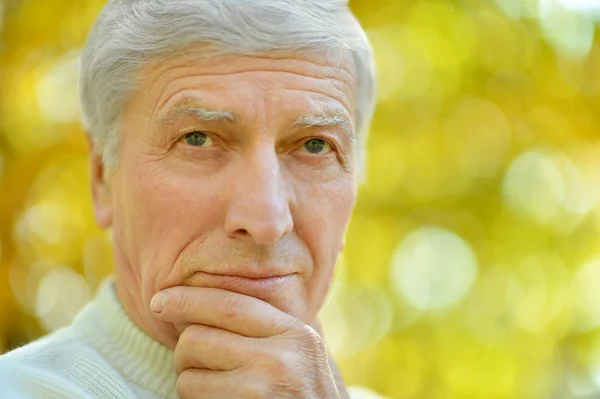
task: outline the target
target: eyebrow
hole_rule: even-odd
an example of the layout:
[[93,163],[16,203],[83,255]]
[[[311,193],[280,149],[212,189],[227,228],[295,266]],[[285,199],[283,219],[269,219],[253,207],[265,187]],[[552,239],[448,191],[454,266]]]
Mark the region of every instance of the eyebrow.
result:
[[318,127],[341,126],[346,132],[351,139],[355,139],[353,130],[352,125],[346,117],[339,113],[333,113],[335,114],[311,115],[306,114],[299,117],[296,121],[294,125],[297,126],[314,127]]
[[160,117],[158,121],[162,124],[167,124],[178,114],[182,114],[191,115],[201,120],[208,121],[227,121],[233,123],[237,122],[234,113],[224,110],[213,110],[196,106],[184,105],[186,104],[177,106],[168,112],[164,117]]
[[[201,120],[208,121],[226,121],[232,123],[238,122],[234,113],[226,110],[215,110],[184,104],[175,107],[171,110],[163,117],[159,118],[159,123],[164,124],[168,123],[178,114],[182,114],[191,115]],[[352,125],[346,117],[340,113],[333,113],[331,114],[312,115],[308,114],[301,115],[294,123],[294,126],[311,127],[320,127],[341,126],[351,140],[355,140],[355,135]]]

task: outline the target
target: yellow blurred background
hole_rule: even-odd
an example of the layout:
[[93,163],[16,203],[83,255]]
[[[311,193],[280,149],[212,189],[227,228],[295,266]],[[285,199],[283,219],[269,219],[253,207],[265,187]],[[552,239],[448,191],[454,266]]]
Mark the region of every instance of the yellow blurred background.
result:
[[[600,40],[594,38],[600,17],[600,0],[351,0],[351,5],[373,41],[380,75],[379,103],[368,145],[368,179],[361,190],[335,286],[322,313],[328,340],[349,384],[363,385],[391,398],[600,398],[600,134]],[[79,120],[77,88],[78,58],[88,30],[104,1],[98,0],[0,0],[0,353],[67,324],[112,269],[110,238],[94,226],[88,185],[86,144]]]

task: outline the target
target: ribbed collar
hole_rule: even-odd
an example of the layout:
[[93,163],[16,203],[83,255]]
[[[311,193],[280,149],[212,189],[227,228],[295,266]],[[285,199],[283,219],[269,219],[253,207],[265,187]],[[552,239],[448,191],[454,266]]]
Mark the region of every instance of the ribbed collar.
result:
[[113,279],[106,279],[96,297],[74,320],[73,326],[80,331],[89,340],[89,344],[93,347],[130,382],[161,397],[168,399],[179,399],[175,386],[177,377],[173,369],[173,351],[154,340],[135,325],[126,314],[116,294]]

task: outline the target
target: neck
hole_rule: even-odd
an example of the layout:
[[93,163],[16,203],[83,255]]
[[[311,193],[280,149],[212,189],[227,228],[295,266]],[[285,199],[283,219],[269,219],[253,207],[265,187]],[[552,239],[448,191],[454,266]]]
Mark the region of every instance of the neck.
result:
[[[173,367],[174,352],[151,337],[134,324],[125,311],[116,294],[114,279],[106,281],[96,298],[79,313],[73,322],[72,326],[88,344],[101,354],[108,364],[112,367],[128,381],[140,389],[154,393],[158,397],[169,399],[175,399],[179,398],[176,391],[177,376]],[[123,397],[128,395],[125,391],[118,391],[123,394],[116,396]]]

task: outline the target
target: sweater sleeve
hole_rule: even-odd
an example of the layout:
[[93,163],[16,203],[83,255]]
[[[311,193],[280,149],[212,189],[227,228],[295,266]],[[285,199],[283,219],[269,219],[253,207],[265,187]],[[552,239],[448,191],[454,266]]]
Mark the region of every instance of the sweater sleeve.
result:
[[34,367],[28,365],[4,361],[0,361],[0,390],[2,399],[88,399],[92,399],[87,393],[69,381],[63,379],[55,374],[43,369]]

